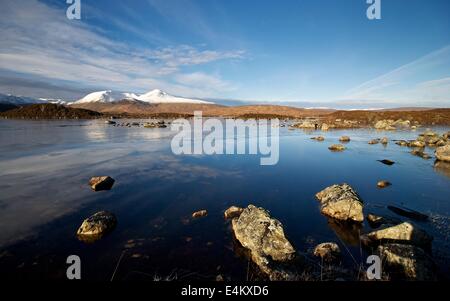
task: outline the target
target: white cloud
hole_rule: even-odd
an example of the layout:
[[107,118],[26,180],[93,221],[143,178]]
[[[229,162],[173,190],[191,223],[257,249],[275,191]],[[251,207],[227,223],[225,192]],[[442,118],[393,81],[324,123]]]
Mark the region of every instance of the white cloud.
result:
[[[206,64],[220,60],[241,59],[244,53],[240,51],[223,51],[199,49],[186,45],[180,45],[156,49],[145,49],[132,47],[122,42],[112,40],[94,30],[82,22],[67,20],[64,10],[53,8],[35,0],[3,0],[0,12],[0,35],[2,39],[0,46],[0,69],[48,79],[71,81],[84,85],[94,85],[108,87],[117,90],[145,91],[151,88],[157,88],[168,89],[169,93],[188,92],[191,96],[206,97],[216,96],[208,93],[219,93],[221,87],[227,88],[217,78],[214,88],[201,91],[201,95],[192,95],[192,91],[198,91],[198,84],[191,80],[180,83],[180,78],[184,78],[183,67],[188,66]],[[189,92],[190,84],[194,85]],[[212,79],[219,77],[211,75]]]
[[382,103],[390,103],[424,105],[431,104],[450,104],[450,45],[432,52],[414,61],[404,65],[398,68],[349,90],[346,94],[339,98],[351,101],[376,101]]

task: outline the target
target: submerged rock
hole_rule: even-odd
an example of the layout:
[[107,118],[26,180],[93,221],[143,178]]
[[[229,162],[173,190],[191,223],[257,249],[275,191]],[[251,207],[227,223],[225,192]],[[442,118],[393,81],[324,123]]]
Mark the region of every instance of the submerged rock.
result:
[[361,222],[364,220],[363,211],[363,202],[355,191],[346,183],[339,185],[333,185],[323,190],[316,194],[316,198],[321,202],[321,213],[328,216],[342,221]]
[[382,180],[377,183],[377,187],[382,188],[384,188],[392,185],[389,181],[383,180]]
[[404,244],[409,244],[429,247],[433,239],[433,237],[427,234],[424,230],[420,229],[416,226],[408,222],[403,222],[403,223],[368,233],[361,236],[361,240],[364,244],[369,245],[379,243],[388,242],[392,242]]
[[335,151],[342,151],[346,149],[345,146],[344,146],[340,144],[334,144],[328,147],[330,149],[328,150]]
[[112,213],[105,211],[100,211],[91,216],[83,221],[83,222],[77,231],[77,235],[80,240],[87,242],[93,242],[101,238],[106,234],[112,231],[116,225],[117,221],[116,217]]
[[448,162],[450,162],[450,144],[446,144],[448,145],[438,147],[435,152],[435,157],[436,155],[437,160]]
[[395,164],[395,162],[387,159],[382,159],[384,160],[376,160],[386,165],[391,165]]
[[394,280],[410,280],[425,281],[436,280],[435,271],[435,264],[430,256],[424,252],[421,248],[415,246],[389,243],[378,247],[377,252],[382,259],[383,265],[388,272],[390,278]]
[[319,141],[323,141],[326,139],[322,136],[319,136],[315,137],[311,138],[311,139]]
[[340,258],[341,252],[339,247],[336,243],[330,242],[325,242],[327,243],[322,243],[316,246],[314,250],[314,256],[320,257],[323,261],[327,262],[331,262],[335,261]]
[[424,221],[428,219],[428,216],[424,214],[414,210],[407,208],[403,207],[403,208],[389,205],[391,206],[387,206],[388,209],[397,214],[401,216],[407,217],[413,219],[421,221]]
[[197,211],[193,213],[192,214],[192,218],[198,218],[207,216],[208,213],[207,210],[200,210],[198,211]]
[[265,209],[256,207],[250,204],[247,208],[245,208],[239,217],[232,220],[232,229],[236,238],[244,248],[248,249],[252,260],[259,268],[266,275],[272,280],[286,280],[293,279],[294,275],[286,269],[284,264],[289,262],[295,258],[295,250],[292,245],[285,236],[283,226],[278,220],[271,218],[269,214]]
[[377,144],[379,143],[379,139],[373,139],[369,141],[368,144],[372,145]]
[[366,218],[369,224],[372,228],[377,228],[381,226],[382,225],[393,225],[401,223],[402,222],[398,219],[393,218],[389,217],[385,217],[379,216],[372,214],[368,214]]
[[350,223],[345,221],[341,221],[330,217],[327,217],[327,223],[328,225],[344,244],[352,246],[360,246],[360,236],[362,228],[362,223],[353,223],[355,222]]
[[425,159],[430,159],[431,157],[431,156],[424,152],[423,149],[415,149],[411,151],[411,154],[422,158]]
[[350,140],[350,137],[346,136],[341,136],[343,137],[340,137],[339,141],[342,142],[350,142],[351,138]]
[[111,189],[115,181],[114,179],[108,176],[100,176],[96,177],[92,177],[89,182],[89,184],[94,191],[109,190]]
[[234,206],[232,206],[225,210],[224,214],[224,218],[228,220],[229,219],[235,218],[239,217],[241,213],[242,213],[244,209],[240,207]]

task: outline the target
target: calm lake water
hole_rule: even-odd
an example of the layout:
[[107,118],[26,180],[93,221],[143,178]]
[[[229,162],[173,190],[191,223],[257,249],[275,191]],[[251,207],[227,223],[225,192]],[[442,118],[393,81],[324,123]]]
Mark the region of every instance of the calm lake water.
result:
[[[66,257],[73,254],[81,257],[83,279],[94,280],[129,280],[171,276],[177,279],[214,279],[219,273],[227,279],[246,280],[248,261],[235,253],[229,222],[223,220],[223,211],[231,205],[244,206],[254,204],[265,208],[284,225],[286,235],[300,253],[308,257],[313,247],[320,242],[336,241],[345,255],[343,266],[356,268],[368,255],[360,249],[356,235],[334,224],[321,215],[314,195],[329,185],[347,182],[358,192],[364,201],[364,212],[395,216],[385,206],[398,204],[431,215],[430,221],[416,223],[434,236],[433,253],[443,276],[449,274],[450,246],[450,166],[442,164],[435,165],[434,159],[427,160],[411,155],[408,148],[390,142],[388,146],[366,144],[369,139],[386,136],[392,139],[412,139],[425,129],[415,131],[377,132],[370,130],[339,130],[327,132],[308,132],[280,128],[280,162],[273,166],[260,166],[260,156],[250,155],[179,156],[171,153],[170,142],[174,133],[167,129],[130,128],[107,125],[102,120],[88,121],[22,121],[0,120],[0,276],[9,279],[66,278]],[[96,243],[86,244],[76,238],[75,234],[83,219],[100,210],[109,210],[117,216],[118,224],[114,231]],[[93,192],[87,183],[91,176],[110,175],[117,181],[111,191]],[[327,147],[343,135],[351,136],[352,141],[346,145],[348,149],[340,153],[330,152]],[[191,213],[206,208],[210,214],[206,217],[191,221]],[[384,178],[394,184],[386,189],[378,189],[375,184]],[[381,164],[378,159],[389,159],[398,162],[392,166]],[[309,139],[320,134],[327,138],[323,143]],[[434,128],[439,133],[447,132],[449,128]],[[365,223],[360,232],[371,230]],[[434,149],[426,149],[428,153],[434,155]]]

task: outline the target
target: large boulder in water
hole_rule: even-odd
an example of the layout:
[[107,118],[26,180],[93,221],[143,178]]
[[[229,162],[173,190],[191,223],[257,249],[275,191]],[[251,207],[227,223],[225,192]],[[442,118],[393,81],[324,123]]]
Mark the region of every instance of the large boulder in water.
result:
[[363,210],[363,202],[350,185],[344,183],[340,185],[333,185],[323,190],[316,194],[316,198],[321,202],[321,213],[330,217],[343,221],[356,222],[360,223],[364,221]]
[[111,189],[115,181],[114,179],[108,176],[100,176],[96,177],[92,177],[89,182],[89,184],[94,191],[109,190]]
[[117,224],[117,220],[114,214],[106,211],[100,211],[91,216],[83,221],[83,222],[77,231],[77,235],[80,240],[87,242],[92,242],[97,240],[101,238],[106,234],[112,231]]
[[430,247],[433,237],[429,235],[425,231],[420,229],[416,226],[408,222],[403,222],[403,223],[368,233],[361,236],[361,240],[365,245],[373,244],[377,244],[387,242],[391,242],[403,244],[417,245],[426,247]]
[[435,271],[435,264],[429,255],[424,252],[421,248],[415,246],[390,243],[388,244],[380,245],[377,250],[378,254],[382,258],[384,270],[388,272],[389,277],[394,280],[410,280],[427,281],[436,280]]
[[243,210],[239,217],[232,220],[232,229],[236,238],[244,248],[248,249],[252,260],[264,274],[265,274],[272,280],[292,280],[295,276],[285,268],[285,264],[291,262],[295,257],[295,249],[285,236],[282,224],[277,220],[270,217],[269,213],[265,209],[256,207],[254,205],[250,205]]
[[448,162],[450,162],[450,144],[447,144],[447,145],[436,148],[435,155],[437,159],[438,160]]

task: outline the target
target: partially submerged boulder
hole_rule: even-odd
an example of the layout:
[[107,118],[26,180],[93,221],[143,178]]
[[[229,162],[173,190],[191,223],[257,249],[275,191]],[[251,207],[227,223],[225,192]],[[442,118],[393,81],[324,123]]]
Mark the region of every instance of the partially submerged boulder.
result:
[[346,149],[345,146],[344,146],[340,144],[334,144],[328,147],[330,149],[328,150],[335,151],[342,151]]
[[350,142],[351,138],[350,140],[350,137],[346,136],[341,136],[339,140],[341,142]]
[[321,213],[328,216],[343,221],[362,223],[364,219],[363,212],[363,202],[350,185],[344,183],[340,185],[333,185],[323,190],[316,194],[316,198],[321,202]]
[[77,237],[81,240],[87,242],[93,242],[101,238],[106,234],[112,231],[117,224],[117,220],[114,214],[106,211],[100,211],[91,216],[83,221],[83,222],[77,231]]
[[383,137],[380,142],[384,145],[387,145],[388,143],[388,138],[387,137]]
[[330,242],[325,242],[327,243],[322,243],[316,246],[314,250],[314,256],[320,257],[324,262],[331,262],[335,261],[340,258],[341,252],[339,247],[336,243]]
[[436,280],[435,268],[435,264],[430,256],[417,246],[397,244],[386,244],[378,246],[377,252],[382,260],[384,269],[388,272],[390,278],[394,280],[408,280],[427,281]]
[[379,143],[379,139],[373,139],[369,141],[368,144],[372,145],[377,144]]
[[377,244],[387,242],[391,242],[403,244],[408,244],[429,247],[433,239],[433,237],[429,235],[423,230],[412,224],[408,222],[403,222],[403,223],[368,233],[361,236],[361,241],[366,245]]
[[423,151],[423,149],[415,149],[411,151],[411,153],[412,155],[420,157],[424,159],[430,159],[431,157],[431,156]]
[[316,136],[318,137],[313,137],[310,139],[319,141],[323,141],[326,139],[322,136]]
[[207,210],[200,210],[198,211],[197,211],[193,213],[192,214],[192,218],[198,218],[207,216],[208,213]]
[[230,206],[224,213],[224,217],[226,220],[235,218],[239,217],[241,213],[242,213],[244,209],[240,207],[234,206]]
[[382,180],[377,182],[377,187],[381,188],[385,188],[392,185],[389,181],[386,180]]
[[450,162],[450,144],[446,144],[448,145],[437,147],[435,153],[436,159],[441,161]]
[[109,190],[111,189],[115,181],[114,179],[108,176],[100,176],[96,177],[92,177],[89,182],[89,184],[94,191]]
[[284,264],[292,261],[295,257],[295,250],[290,242],[285,236],[282,224],[277,220],[270,217],[269,213],[265,209],[257,207],[253,205],[250,205],[242,211],[239,217],[232,220],[232,228],[235,237],[243,247],[249,250],[252,261],[258,266],[260,270],[272,280],[286,280],[293,279],[294,275],[286,269]]

